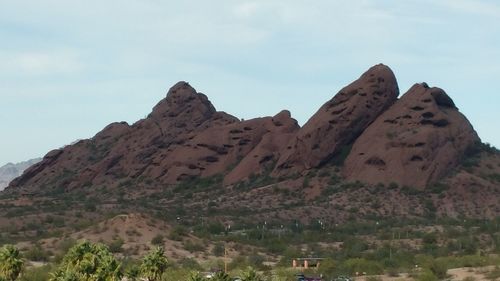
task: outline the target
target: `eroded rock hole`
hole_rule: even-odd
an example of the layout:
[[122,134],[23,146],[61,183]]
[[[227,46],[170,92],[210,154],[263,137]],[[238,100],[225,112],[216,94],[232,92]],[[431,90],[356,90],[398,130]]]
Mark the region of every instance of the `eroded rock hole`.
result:
[[411,157],[410,161],[423,161],[423,158],[421,156],[415,155]]
[[365,164],[377,166],[384,166],[386,165],[385,161],[378,157],[374,156],[365,161]]
[[430,118],[434,117],[434,114],[431,112],[426,112],[422,114],[422,117],[427,119]]
[[205,159],[205,161],[211,163],[218,162],[219,160],[219,158],[214,156],[207,156]]
[[449,121],[445,119],[440,119],[436,121],[434,121],[433,125],[437,127],[445,127],[449,125]]

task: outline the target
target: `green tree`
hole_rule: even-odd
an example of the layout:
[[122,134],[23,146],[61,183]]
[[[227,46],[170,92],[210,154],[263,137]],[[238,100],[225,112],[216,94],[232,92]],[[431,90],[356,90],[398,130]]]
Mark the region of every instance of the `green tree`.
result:
[[447,270],[448,270],[447,266],[446,261],[438,260],[434,260],[434,261],[430,267],[431,272],[438,278],[440,279],[444,279],[447,275]]
[[145,278],[150,281],[156,281],[160,280],[162,275],[166,270],[168,265],[168,261],[164,254],[163,248],[157,247],[144,257],[143,261],[140,268],[141,276]]
[[325,276],[332,277],[335,275],[337,269],[337,265],[335,261],[333,259],[329,258],[326,259],[321,261],[319,268],[319,272]]
[[418,276],[417,280],[420,281],[436,281],[440,280],[433,274],[433,272],[427,269],[426,269]]
[[78,244],[71,248],[65,256],[62,262],[56,271],[51,274],[50,281],[116,281],[121,280],[122,275],[121,270],[121,265],[114,257],[106,246],[102,244],[95,244],[86,241]]
[[7,281],[12,281],[16,280],[20,273],[23,267],[24,263],[20,256],[20,253],[18,249],[12,245],[4,245],[0,250],[0,280],[3,279]]

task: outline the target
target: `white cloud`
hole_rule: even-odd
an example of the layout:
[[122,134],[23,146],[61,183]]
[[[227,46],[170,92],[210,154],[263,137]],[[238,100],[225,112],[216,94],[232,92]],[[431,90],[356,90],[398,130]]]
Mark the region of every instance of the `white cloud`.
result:
[[35,75],[40,76],[60,74],[72,74],[83,69],[83,64],[78,55],[72,52],[64,51],[54,51],[50,52],[34,51],[19,52],[13,51],[7,52],[0,52],[0,57],[3,62],[2,66],[0,66],[0,72],[5,73],[9,73],[9,76],[18,76]]
[[447,0],[443,1],[432,1],[432,3],[440,5],[440,4],[452,10],[468,14],[476,14],[482,16],[491,16],[496,18],[500,18],[500,5],[496,2],[481,1],[459,0]]
[[236,16],[244,18],[248,18],[255,15],[255,14],[261,6],[260,6],[258,2],[245,2],[239,4],[234,8],[234,12]]

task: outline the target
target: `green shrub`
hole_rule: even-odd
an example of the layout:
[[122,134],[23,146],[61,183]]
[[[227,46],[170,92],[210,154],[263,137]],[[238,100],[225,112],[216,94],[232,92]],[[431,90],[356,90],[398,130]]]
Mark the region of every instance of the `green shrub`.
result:
[[202,268],[201,266],[195,259],[191,258],[184,258],[179,261],[178,262],[179,266],[183,268],[195,270],[202,270]]
[[427,269],[425,270],[424,270],[418,275],[417,280],[418,281],[437,281],[439,280],[438,277],[435,276],[433,272]]
[[164,241],[164,239],[163,235],[159,234],[155,236],[154,236],[151,241],[151,245],[152,244],[156,246],[158,246],[163,245]]
[[248,259],[248,263],[253,267],[255,268],[259,268],[259,269],[263,267],[264,257],[258,254],[254,253],[254,254],[249,255],[247,259]]
[[223,244],[221,243],[216,243],[213,248],[212,250],[212,254],[217,257],[219,257],[223,256],[225,252],[225,248]]
[[436,260],[431,264],[430,269],[434,275],[440,279],[444,279],[447,275],[447,269],[448,271],[447,263],[444,261],[440,260]]
[[199,243],[197,243],[193,242],[189,240],[185,242],[184,242],[183,246],[185,247],[183,248],[190,252],[201,252],[205,251],[205,246]]
[[54,268],[50,265],[44,265],[46,266],[38,267],[33,267],[28,269],[24,271],[19,279],[19,281],[44,281],[49,280],[50,273],[53,269]]
[[42,249],[41,245],[37,243],[27,251],[24,253],[24,257],[29,260],[32,261],[45,262],[49,260],[49,253],[48,253]]
[[362,258],[356,258],[352,259],[349,259],[342,263],[341,267],[341,271],[348,274],[353,274],[357,272],[365,272],[370,275],[375,275],[382,274],[383,272],[383,266],[381,263],[374,261],[367,260]]
[[319,267],[318,271],[325,276],[332,276],[335,274],[337,267],[337,263],[331,258],[327,258],[323,260],[322,260]]
[[180,241],[187,235],[187,231],[185,227],[178,225],[179,226],[175,226],[170,232],[168,238],[171,240]]
[[437,194],[440,194],[446,191],[450,188],[447,184],[443,183],[435,183],[433,184],[427,188],[429,192]]
[[119,238],[117,238],[113,240],[108,244],[109,250],[113,253],[119,253],[123,251],[123,249],[122,247],[124,243],[123,239]]

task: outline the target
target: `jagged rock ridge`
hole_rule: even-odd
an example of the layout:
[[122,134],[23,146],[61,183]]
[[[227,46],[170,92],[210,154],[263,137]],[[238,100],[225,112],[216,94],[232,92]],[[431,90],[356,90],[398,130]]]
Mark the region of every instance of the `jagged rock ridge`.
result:
[[286,110],[274,116],[242,121],[224,112],[218,112],[205,95],[197,92],[187,82],[179,82],[170,89],[165,99],[159,102],[148,116],[132,125],[122,122],[109,125],[92,138],[48,153],[41,162],[33,166],[10,184],[10,188],[35,190],[45,188],[63,187],[67,189],[90,186],[104,186],[108,187],[127,186],[126,182],[131,179],[143,181],[156,186],[169,185],[194,178],[224,175],[224,185],[231,185],[245,180],[253,175],[264,174],[277,178],[304,174],[313,169],[330,164],[337,158],[348,156],[342,171],[347,179],[376,183],[393,182],[423,187],[441,178],[456,165],[467,147],[479,139],[469,122],[457,109],[452,100],[443,90],[422,84],[413,87],[398,101],[399,89],[393,72],[386,65],[376,65],[363,74],[360,78],[341,90],[329,101],[301,128]]
[[80,141],[73,145],[48,153],[41,162],[31,168],[11,183],[11,187],[47,187],[63,186],[70,189],[87,186],[118,186],[122,180],[143,178],[158,184],[173,184],[190,178],[211,176],[219,174],[227,174],[227,183],[235,183],[253,174],[261,172],[264,167],[278,158],[278,146],[299,128],[296,121],[292,119],[289,112],[284,111],[273,117],[266,117],[243,121],[223,112],[217,112],[205,95],[198,93],[187,83],[179,82],[170,89],[166,98],[158,103],[148,117],[131,125],[124,123],[114,123],[108,126],[91,139]]

